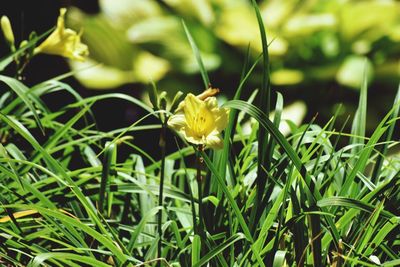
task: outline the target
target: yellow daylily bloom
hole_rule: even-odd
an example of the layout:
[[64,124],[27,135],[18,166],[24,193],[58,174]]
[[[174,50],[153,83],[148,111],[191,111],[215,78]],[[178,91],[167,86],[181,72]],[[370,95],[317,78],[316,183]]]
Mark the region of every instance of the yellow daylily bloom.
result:
[[75,60],[84,61],[89,54],[87,45],[81,43],[81,31],[79,34],[73,30],[65,27],[65,18],[66,8],[60,8],[60,14],[57,21],[57,27],[39,47],[35,48],[34,54],[43,53],[55,55],[60,55]]
[[[227,126],[229,110],[226,108],[220,108],[215,97],[212,96],[206,97],[204,93],[196,97],[195,95],[189,93],[183,101],[179,105],[175,114],[170,117],[168,121],[168,125],[175,130],[182,134],[187,141],[193,144],[206,146],[213,149],[217,149],[222,148],[223,144],[222,138],[220,134]],[[214,95],[212,94],[206,93],[209,95]]]

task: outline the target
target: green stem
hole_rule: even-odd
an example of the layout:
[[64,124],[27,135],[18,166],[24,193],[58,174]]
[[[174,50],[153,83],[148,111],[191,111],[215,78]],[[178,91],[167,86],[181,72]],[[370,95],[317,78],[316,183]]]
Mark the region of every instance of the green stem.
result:
[[[159,197],[158,202],[160,207],[163,207],[163,192],[164,182],[165,168],[166,146],[166,136],[167,120],[166,118],[162,124],[162,126],[159,143],[161,150],[161,159],[160,174],[160,178]],[[162,249],[162,217],[163,209],[160,209],[160,211],[158,215],[158,233],[159,237],[158,244],[158,257],[161,257]]]
[[196,178],[198,186],[198,195],[199,215],[198,232],[201,237],[205,240],[206,236],[205,235],[204,227],[203,212],[203,208],[202,201],[203,197],[202,186],[203,176],[202,178],[201,172],[203,165],[204,160],[201,155],[201,153],[204,149],[204,148],[201,144],[198,148],[198,152],[196,154],[196,161],[197,173]]

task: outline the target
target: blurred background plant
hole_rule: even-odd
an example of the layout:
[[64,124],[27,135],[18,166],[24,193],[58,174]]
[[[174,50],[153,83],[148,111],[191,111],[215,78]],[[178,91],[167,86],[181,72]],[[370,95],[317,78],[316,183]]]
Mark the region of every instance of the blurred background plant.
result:
[[[100,94],[107,90],[117,90],[136,96],[146,97],[150,81],[157,82],[158,87],[171,93],[195,91],[200,92],[204,89],[199,78],[199,70],[180,21],[185,21],[199,48],[206,68],[215,87],[219,87],[226,96],[232,97],[248,46],[253,59],[261,53],[261,48],[256,19],[249,0],[202,0],[196,1],[182,0],[146,1],[141,0],[85,1],[69,0],[50,5],[69,6],[67,14],[67,26],[77,31],[84,29],[82,41],[89,46],[90,57],[84,62],[70,60],[68,64],[82,88],[79,93],[83,95]],[[289,103],[301,100],[306,104],[308,111],[306,119],[310,119],[318,112],[317,122],[325,122],[332,115],[338,104],[343,103],[341,120],[345,121],[347,114],[355,112],[365,61],[369,66],[369,73],[371,105],[368,128],[372,130],[390,105],[400,71],[399,63],[400,47],[400,3],[396,1],[384,1],[372,0],[366,1],[334,0],[330,1],[264,0],[258,1],[265,24],[270,45],[269,50],[271,61],[271,80],[273,89],[282,92]],[[132,121],[137,111],[127,107],[117,107],[112,105],[98,110],[114,110],[122,124]],[[256,87],[262,71],[259,67],[249,82],[250,87]],[[37,1],[34,8],[41,9],[49,1]],[[106,129],[116,128],[117,122],[103,123]],[[58,66],[53,66],[49,73],[54,73]],[[39,11],[49,15],[51,9]],[[30,12],[27,7],[24,17]],[[75,83],[73,88],[80,88]],[[16,16],[22,16],[20,11]]]
[[[198,68],[182,28],[181,19],[187,21],[201,51],[207,70],[214,72],[224,72],[224,77],[237,72],[237,67],[244,56],[236,56],[245,53],[248,44],[255,57],[261,52],[257,23],[249,1],[241,0],[230,1],[212,0],[191,1],[183,0],[149,1],[133,0],[120,0],[112,1],[100,0],[100,14],[88,15],[76,8],[71,8],[69,15],[69,24],[77,28],[84,27],[85,31],[84,37],[93,52],[90,59],[103,65],[77,74],[78,79],[89,88],[96,89],[115,87],[125,83],[159,81],[171,88],[192,87],[187,84],[182,84],[173,76],[165,75],[170,72],[187,75],[198,72]],[[277,86],[296,85],[313,81],[334,81],[350,88],[359,88],[363,73],[364,57],[368,57],[368,63],[374,67],[369,74],[371,80],[375,74],[376,80],[394,80],[399,73],[398,63],[400,34],[400,3],[395,1],[323,1],[271,0],[260,1],[262,14],[265,21],[270,44],[269,51],[272,58],[273,71],[271,75],[272,83]],[[72,69],[81,69],[82,63],[71,62]]]
[[[89,15],[76,8],[70,8],[68,24],[77,29],[83,27],[85,31],[83,38],[92,51],[90,60],[84,63],[73,61],[69,64],[74,71],[99,63],[97,67],[75,72],[77,79],[88,88],[97,90],[115,88],[127,83],[146,83],[157,80],[159,87],[172,91],[203,91],[198,80],[198,68],[182,27],[181,20],[186,22],[201,52],[206,68],[211,74],[211,80],[226,94],[231,95],[244,57],[248,45],[254,58],[262,51],[256,20],[250,2],[245,0],[226,1],[222,0],[168,0],[164,1],[118,0],[113,1],[99,0],[99,14]],[[271,59],[271,79],[273,88],[284,92],[291,100],[302,99],[308,104],[310,116],[314,116],[317,111],[321,113],[323,122],[331,115],[338,102],[349,102],[343,112],[347,114],[354,111],[357,92],[347,92],[348,88],[359,90],[365,62],[369,65],[369,80],[374,82],[370,93],[380,95],[377,100],[383,104],[382,111],[389,105],[391,99],[385,98],[385,88],[395,88],[399,74],[400,36],[400,3],[396,1],[350,1],[342,0],[326,1],[270,0],[259,2],[270,44],[269,51]],[[379,120],[379,107],[371,113],[376,115],[370,122]],[[258,80],[256,75],[253,81]]]

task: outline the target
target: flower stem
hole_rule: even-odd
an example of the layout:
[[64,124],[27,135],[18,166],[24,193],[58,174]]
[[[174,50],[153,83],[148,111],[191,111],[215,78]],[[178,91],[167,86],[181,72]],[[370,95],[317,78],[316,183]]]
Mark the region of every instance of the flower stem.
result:
[[[159,196],[158,203],[160,207],[163,207],[163,192],[164,182],[165,168],[166,146],[166,137],[167,119],[165,119],[162,123],[162,127],[160,137],[159,145],[161,149],[161,158],[160,175]],[[163,208],[161,208],[158,214],[158,233],[159,237],[158,244],[158,248],[157,253],[158,257],[163,257],[161,256],[162,250],[162,218]]]
[[196,176],[198,187],[198,195],[199,215],[198,232],[201,237],[205,240],[204,222],[203,217],[203,208],[202,201],[203,197],[202,186],[203,176],[202,178],[201,172],[204,160],[201,155],[201,153],[204,149],[205,148],[201,145],[200,145],[196,154],[197,175]]

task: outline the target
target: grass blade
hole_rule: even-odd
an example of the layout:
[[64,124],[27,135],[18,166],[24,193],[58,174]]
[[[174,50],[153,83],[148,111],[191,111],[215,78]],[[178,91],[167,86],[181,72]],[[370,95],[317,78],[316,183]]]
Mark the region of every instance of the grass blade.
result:
[[196,267],[197,267],[201,266],[206,263],[213,258],[221,253],[232,244],[240,240],[245,238],[245,236],[244,235],[240,233],[236,233],[236,234],[232,236],[222,243],[218,245],[211,251],[202,258],[201,257],[200,261],[193,265],[191,266]]
[[196,265],[200,260],[201,246],[201,240],[199,235],[195,235],[192,242],[192,256],[191,261],[192,259],[192,266]]
[[382,139],[383,144],[379,146],[378,151],[378,157],[374,166],[373,172],[371,178],[372,183],[376,183],[379,177],[380,172],[388,149],[389,141],[391,141],[393,136],[394,131],[396,124],[396,118],[398,118],[400,114],[400,85],[399,83],[398,89],[393,105],[394,110],[392,115],[390,121],[392,120],[392,122],[389,127],[387,131]]
[[202,60],[201,57],[200,52],[189,30],[186,25],[186,24],[182,19],[182,23],[184,30],[189,42],[197,61],[198,65],[199,66],[201,75],[203,80],[204,86],[206,88],[210,87],[210,81],[206,70]]
[[[268,132],[264,128],[260,127],[258,131],[258,162],[256,183],[257,185],[256,201],[251,216],[251,221],[260,216],[261,210],[263,209],[262,204],[262,199],[265,193],[265,188],[268,183],[267,182],[268,177],[264,171],[264,169],[269,169],[270,162],[268,159],[272,158],[272,156],[267,154],[268,148],[272,144],[268,144]],[[266,114],[270,114],[271,95],[270,91],[269,72],[269,59],[267,38],[263,21],[257,4],[255,0],[252,0],[252,2],[256,15],[261,37],[263,56],[263,62],[262,82],[260,87],[259,102],[258,108]],[[252,231],[256,228],[257,224],[252,224]]]
[[35,107],[34,107],[33,103],[37,104],[38,107],[43,107],[43,105],[39,99],[35,97],[28,93],[29,89],[23,84],[17,80],[6,76],[0,75],[0,81],[2,81],[8,85],[18,96],[25,104],[29,109],[32,113],[39,127],[43,134],[44,134],[44,129],[42,125],[41,121]]

